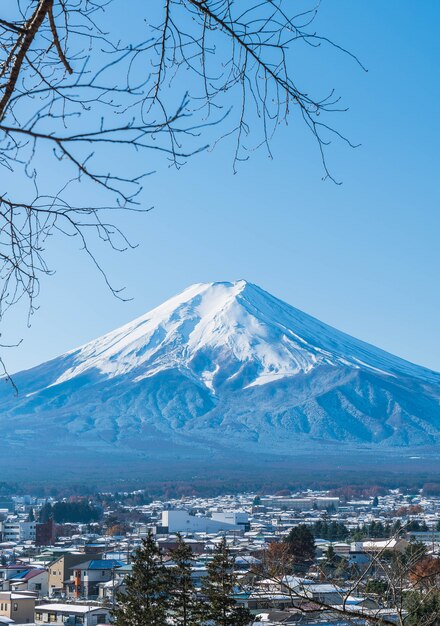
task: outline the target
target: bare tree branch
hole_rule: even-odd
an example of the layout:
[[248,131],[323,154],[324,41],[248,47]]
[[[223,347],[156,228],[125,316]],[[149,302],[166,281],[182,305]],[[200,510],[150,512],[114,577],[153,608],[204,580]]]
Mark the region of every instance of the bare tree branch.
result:
[[[0,166],[3,175],[0,196],[0,315],[24,297],[28,299],[30,314],[34,313],[41,275],[52,273],[46,262],[46,243],[54,233],[75,237],[110,285],[104,269],[95,255],[93,237],[119,251],[128,245],[121,228],[112,225],[112,217],[120,210],[150,210],[142,193],[144,178],[153,172],[162,158],[165,164],[180,168],[190,158],[227,137],[235,136],[234,168],[262,144],[271,156],[270,141],[277,128],[296,112],[317,142],[325,177],[337,182],[327,165],[326,148],[332,138],[354,145],[330,123],[328,116],[343,110],[332,91],[320,99],[299,88],[292,70],[296,46],[306,49],[327,45],[354,58],[352,54],[310,29],[316,14],[314,6],[297,16],[283,0],[164,0],[154,3],[129,3],[136,22],[123,34],[106,32],[106,17],[121,6],[108,0],[18,0],[8,19],[0,18]],[[96,203],[72,204],[71,197],[87,198],[92,190]],[[134,30],[143,34],[139,41],[135,40]],[[120,288],[110,287],[114,294],[120,296]],[[322,81],[317,77],[317,92]]]

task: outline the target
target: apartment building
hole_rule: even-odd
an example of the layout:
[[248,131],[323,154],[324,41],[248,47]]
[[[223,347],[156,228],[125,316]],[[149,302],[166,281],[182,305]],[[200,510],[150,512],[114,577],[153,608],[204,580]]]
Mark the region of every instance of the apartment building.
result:
[[3,542],[9,542],[20,543],[26,541],[31,541],[35,542],[36,536],[36,521],[23,521],[16,517],[12,518],[10,517],[0,523],[0,532]]

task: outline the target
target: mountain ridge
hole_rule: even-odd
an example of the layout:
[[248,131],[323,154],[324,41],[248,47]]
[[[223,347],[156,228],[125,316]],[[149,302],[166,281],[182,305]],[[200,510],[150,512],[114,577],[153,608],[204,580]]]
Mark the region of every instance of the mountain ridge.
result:
[[13,455],[15,450],[32,450],[37,436],[45,439],[53,451],[72,445],[79,453],[95,449],[145,455],[153,459],[177,449],[201,457],[220,451],[295,455],[302,450],[329,445],[405,448],[436,445],[440,442],[440,374],[397,357],[335,329],[272,296],[257,286],[244,281],[195,284],[133,321],[52,360],[14,376],[20,393],[17,398],[7,389],[0,390],[0,425],[6,454]]
[[[97,360],[96,355],[96,346],[102,344],[100,351],[106,351],[111,358],[115,354],[111,349],[119,344],[124,336],[130,336],[132,341],[140,339],[136,331],[141,330],[141,340],[144,344],[145,326],[150,322],[157,323],[159,314],[159,322],[163,321],[160,316],[169,311],[175,311],[176,305],[187,304],[188,300],[199,296],[204,291],[221,287],[232,287],[234,296],[241,295],[245,290],[254,292],[261,296],[287,308],[299,315],[301,324],[304,329],[304,320],[310,322],[321,329],[322,335],[335,334],[349,342],[355,343],[357,346],[380,355],[384,358],[393,362],[405,372],[412,376],[418,376],[429,379],[440,380],[440,374],[421,365],[417,365],[340,331],[297,309],[283,302],[255,285],[244,280],[240,280],[233,283],[224,282],[210,283],[196,283],[152,310],[146,314],[120,327],[65,353],[51,361],[84,353],[89,369]],[[59,382],[63,381],[71,375],[79,374],[85,368],[77,367],[76,371],[64,373]],[[113,374],[117,375],[126,372],[118,362],[117,367]],[[358,366],[366,366],[373,370],[374,367],[358,358]],[[289,331],[289,328],[279,325],[281,331]],[[224,304],[230,304],[232,294],[228,294],[230,300]],[[274,324],[273,320],[269,319],[268,324]],[[106,342],[114,345],[105,347]],[[330,353],[333,347],[326,347]],[[300,341],[304,341],[301,337],[297,337]],[[148,358],[148,353],[143,361]],[[351,364],[356,366],[356,361]],[[95,354],[91,355],[91,349]],[[33,369],[40,367],[36,365]]]

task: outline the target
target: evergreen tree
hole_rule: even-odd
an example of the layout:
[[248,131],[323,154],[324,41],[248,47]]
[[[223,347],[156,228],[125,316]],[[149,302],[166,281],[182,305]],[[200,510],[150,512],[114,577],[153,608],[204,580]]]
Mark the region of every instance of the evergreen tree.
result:
[[400,562],[400,563],[405,564],[409,567],[412,567],[418,562],[425,558],[427,554],[427,546],[423,542],[415,541],[411,541],[403,553],[394,554],[394,558]]
[[199,626],[199,605],[191,575],[193,558],[191,549],[189,545],[185,543],[181,535],[178,535],[178,540],[177,547],[171,551],[171,555],[174,565],[170,572],[170,606],[173,620],[173,624],[181,626]]
[[125,592],[117,594],[117,606],[113,611],[113,616],[116,626],[165,626],[169,608],[169,593],[170,589],[169,576],[163,563],[161,553],[155,542],[151,532],[143,541],[141,546],[135,553],[132,572],[125,580]]
[[332,563],[335,558],[335,552],[334,548],[332,544],[331,543],[328,547],[326,554],[326,561]]
[[355,530],[352,532],[351,536],[351,540],[357,542],[355,541],[360,541],[364,539],[365,537],[365,527],[361,528],[360,526],[357,526]]
[[102,511],[91,505],[89,502],[83,500],[78,502],[59,502],[55,503],[52,510],[54,521],[60,523],[72,523],[79,522],[88,523],[92,521],[96,521],[102,516]]
[[39,521],[40,523],[44,523],[46,522],[53,517],[53,514],[52,505],[48,502],[44,504],[39,513]]
[[382,596],[387,592],[388,586],[387,582],[383,580],[375,579],[368,579],[365,590],[367,594],[374,594]]
[[308,525],[300,524],[300,525],[293,527],[285,540],[288,546],[289,551],[296,561],[301,563],[306,561],[313,560],[315,553],[315,543],[313,534]]
[[211,626],[247,626],[251,621],[251,615],[248,610],[237,606],[235,601],[232,596],[236,585],[236,577],[233,571],[234,561],[227,546],[225,539],[223,539],[215,551],[213,560],[208,564],[207,569],[208,573],[202,584],[202,592],[205,598],[205,602],[202,609],[201,618],[201,624],[207,623]]
[[429,594],[423,594],[418,591],[412,591],[405,597],[405,608],[409,611],[404,623],[410,626],[420,626],[424,625],[429,626],[440,626],[440,592],[436,591]]

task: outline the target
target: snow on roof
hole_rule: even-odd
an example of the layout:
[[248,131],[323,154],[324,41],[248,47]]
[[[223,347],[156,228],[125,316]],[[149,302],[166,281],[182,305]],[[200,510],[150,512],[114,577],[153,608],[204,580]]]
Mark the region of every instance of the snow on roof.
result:
[[95,611],[106,611],[105,607],[86,605],[78,605],[63,603],[50,603],[36,606],[36,611],[51,612],[62,612],[72,614],[78,613],[79,614],[84,614],[89,613]]

